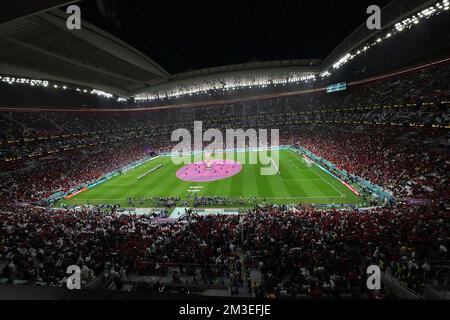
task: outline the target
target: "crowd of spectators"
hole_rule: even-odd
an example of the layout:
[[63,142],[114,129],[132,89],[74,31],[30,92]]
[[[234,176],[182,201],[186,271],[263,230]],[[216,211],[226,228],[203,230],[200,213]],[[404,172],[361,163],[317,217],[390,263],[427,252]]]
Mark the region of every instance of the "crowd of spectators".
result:
[[[368,211],[344,210],[323,211],[301,208],[290,210],[286,207],[256,207],[241,216],[197,216],[192,214],[175,222],[164,224],[153,224],[152,216],[138,215],[133,216],[96,211],[52,211],[26,206],[0,212],[0,228],[2,236],[0,244],[0,257],[8,261],[1,276],[12,281],[17,279],[48,286],[65,286],[67,266],[76,265],[82,267],[82,280],[85,285],[106,271],[125,281],[129,274],[164,276],[176,269],[177,273],[172,273],[174,283],[180,282],[181,275],[192,283],[205,283],[218,277],[229,278],[233,293],[237,294],[246,281],[256,296],[269,297],[314,299],[319,298],[375,298],[365,285],[367,277],[366,270],[369,265],[379,265],[383,271],[396,277],[414,291],[421,293],[437,271],[427,261],[445,261],[450,259],[450,215],[445,206],[414,207],[404,204],[398,204],[392,207],[373,209]],[[249,270],[258,270],[262,275],[259,283],[248,278]],[[384,292],[375,292],[376,297],[390,297]]]
[[301,210],[288,213],[284,209],[275,207],[266,207],[253,210],[247,214],[239,228],[243,235],[242,249],[245,253],[245,265],[249,267],[257,265],[260,269],[264,278],[260,289],[266,294],[274,294],[278,297],[301,296],[305,298],[353,298],[370,297],[366,285],[368,265],[379,265],[386,273],[394,275],[416,292],[421,293],[435,271],[426,261],[448,260],[450,256],[449,249],[450,212],[443,206],[417,208],[401,205],[391,207],[371,210],[367,212],[347,210],[331,211]]
[[67,266],[76,265],[82,267],[82,281],[84,285],[106,271],[120,274],[122,280],[126,280],[127,273],[166,275],[170,267],[179,267],[180,271],[195,279],[198,270],[199,277],[205,281],[210,278],[210,272],[224,274],[228,272],[228,261],[235,256],[234,244],[236,240],[235,231],[238,219],[225,217],[204,218],[191,216],[173,223],[155,224],[153,215],[126,215],[116,212],[93,210],[76,211],[72,210],[53,211],[29,206],[3,208],[0,212],[0,257],[8,261],[1,274],[10,281],[21,280],[51,286],[65,286]]
[[351,132],[339,130],[312,130],[299,136],[293,143],[311,151],[316,155],[328,160],[338,168],[382,187],[390,192],[399,199],[423,199],[440,201],[449,198],[448,183],[448,176],[450,161],[448,150],[448,134],[439,130],[412,130],[376,128],[372,128],[371,132],[355,130]]
[[437,126],[444,127],[449,125],[448,106],[450,102],[450,64],[442,64],[390,78],[350,86],[348,91],[331,94],[324,92],[283,96],[263,99],[216,103],[199,107],[194,105],[173,110],[167,109],[156,109],[152,111],[135,110],[127,112],[29,112],[0,112],[0,159],[4,161],[8,159],[24,160],[31,156],[33,159],[75,149],[87,150],[102,143],[110,145],[117,141],[123,145],[138,138],[147,142],[153,142],[153,148],[158,149],[158,145],[153,141],[167,140],[174,129],[181,127],[191,129],[194,120],[203,121],[205,128],[286,128],[321,123],[373,125],[391,125],[425,127]]

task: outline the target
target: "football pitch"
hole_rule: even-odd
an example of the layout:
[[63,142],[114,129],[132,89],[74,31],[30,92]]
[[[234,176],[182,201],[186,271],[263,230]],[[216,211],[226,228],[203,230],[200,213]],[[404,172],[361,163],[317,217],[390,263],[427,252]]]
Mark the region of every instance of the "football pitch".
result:
[[[182,169],[185,165],[175,165],[169,156],[158,157],[126,173],[121,174],[105,182],[70,199],[57,202],[56,207],[62,204],[71,205],[98,205],[119,204],[124,208],[130,207],[155,208],[154,198],[180,197],[181,202],[188,202],[192,205],[194,197],[217,197],[233,199],[246,199],[249,206],[252,201],[263,203],[288,204],[353,204],[362,203],[361,199],[335,178],[315,165],[308,167],[301,155],[291,150],[281,150],[279,158],[279,174],[268,176],[261,175],[262,164],[243,164],[240,172],[233,176],[216,181],[208,182],[195,182],[183,181],[177,177],[177,171]],[[249,163],[250,152],[246,152],[244,163]],[[148,174],[144,175],[156,167],[158,169]],[[129,198],[138,200],[129,202]],[[234,152],[235,160],[239,159]]]

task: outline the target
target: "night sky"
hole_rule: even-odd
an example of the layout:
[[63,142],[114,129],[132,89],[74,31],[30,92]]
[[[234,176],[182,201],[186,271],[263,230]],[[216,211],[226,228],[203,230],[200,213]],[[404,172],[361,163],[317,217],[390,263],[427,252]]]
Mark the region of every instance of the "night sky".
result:
[[323,59],[354,30],[367,19],[366,8],[373,3],[383,8],[390,0],[367,0],[348,1],[339,0],[305,1],[297,0],[285,1],[281,0],[273,1],[250,0],[232,1],[182,1],[106,0],[110,9],[116,7],[116,22],[103,20],[94,0],[84,0],[80,5],[82,9],[82,18],[115,35],[143,52],[172,74],[210,67],[259,61],[311,58]]

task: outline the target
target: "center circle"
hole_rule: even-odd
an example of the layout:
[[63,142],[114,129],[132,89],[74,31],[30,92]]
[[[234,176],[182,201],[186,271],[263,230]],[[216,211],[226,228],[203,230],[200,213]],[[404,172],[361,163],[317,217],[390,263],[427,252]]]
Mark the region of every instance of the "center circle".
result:
[[241,171],[243,166],[239,163],[235,161],[231,160],[211,160],[213,161],[208,161],[193,163],[185,166],[178,170],[176,174],[177,178],[183,181],[190,182],[209,182],[221,180],[231,177],[237,174]]

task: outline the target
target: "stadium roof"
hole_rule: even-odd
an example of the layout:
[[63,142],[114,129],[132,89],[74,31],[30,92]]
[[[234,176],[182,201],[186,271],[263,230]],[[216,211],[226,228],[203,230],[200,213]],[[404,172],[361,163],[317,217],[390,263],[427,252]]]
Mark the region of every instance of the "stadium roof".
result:
[[378,34],[384,30],[393,26],[397,22],[408,16],[425,8],[436,2],[436,0],[394,0],[383,8],[381,13],[382,21],[382,26],[381,30],[370,30],[368,29],[365,21],[340,44],[328,57],[324,59],[321,67],[323,71],[329,68],[337,61],[348,53]]
[[263,62],[253,62],[242,64],[233,65],[216,67],[199,70],[191,71],[174,75],[171,79],[177,80],[196,77],[205,76],[216,74],[236,73],[240,73],[251,70],[281,70],[287,68],[304,72],[316,72],[321,62],[320,59],[300,59],[298,60],[265,61]]
[[321,60],[315,59],[307,60],[288,60],[276,61],[254,62],[243,64],[224,66],[192,71],[174,75],[172,76],[170,81],[164,84],[154,86],[138,92],[137,96],[143,96],[157,94],[160,92],[177,88],[189,89],[190,88],[197,88],[204,83],[215,83],[220,87],[227,83],[236,79],[236,81],[245,81],[249,79],[261,79],[265,78],[280,79],[288,79],[294,77],[301,77],[319,73]]
[[[193,88],[200,88],[206,83],[220,83],[235,78],[244,83],[250,78],[269,76],[278,79],[297,78],[325,70],[347,53],[356,48],[381,31],[369,31],[364,23],[341,43],[323,62],[317,59],[256,62],[197,70],[171,75],[144,54],[116,37],[83,20],[82,30],[69,31],[66,26],[67,15],[56,7],[78,1],[44,0],[39,4],[22,12],[13,11],[9,16],[0,14],[0,71],[6,75],[60,81],[103,90],[124,97],[158,94],[158,91],[182,90],[187,91]],[[390,27],[401,19],[428,6],[437,0],[394,0],[382,10],[383,29]]]
[[67,15],[63,11],[56,9],[11,20],[0,25],[0,69],[3,74],[16,76],[40,78],[77,84],[110,92],[120,96],[131,96],[133,92],[164,82],[169,78],[169,74],[149,58],[124,42],[84,21],[81,30],[69,31],[66,26]]

